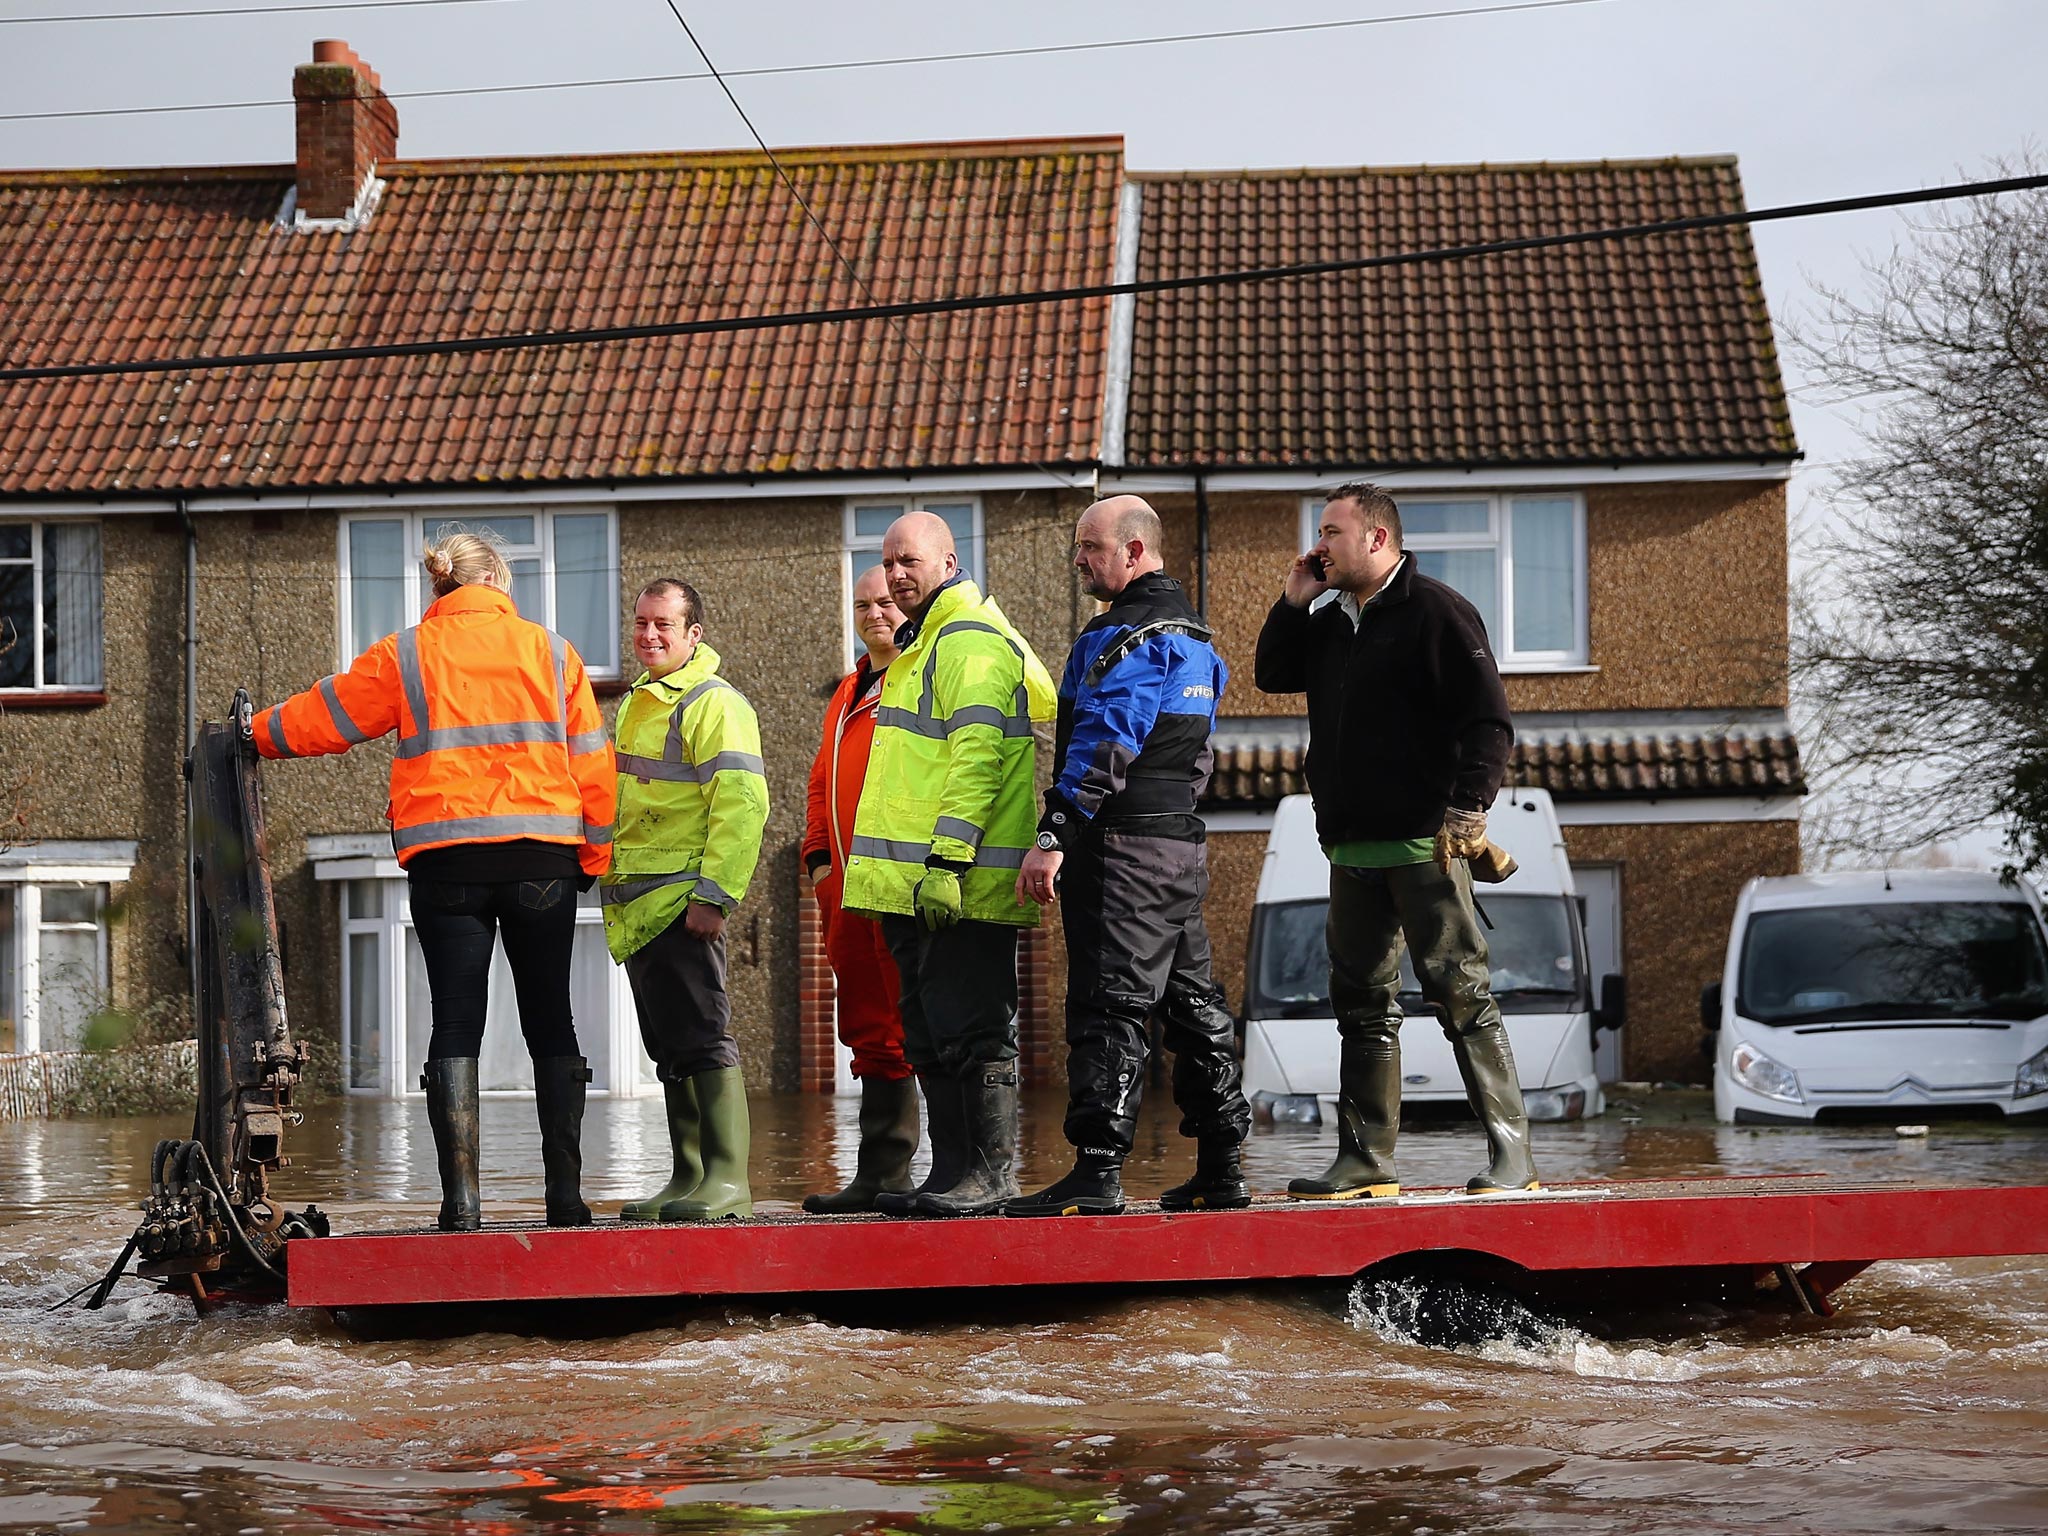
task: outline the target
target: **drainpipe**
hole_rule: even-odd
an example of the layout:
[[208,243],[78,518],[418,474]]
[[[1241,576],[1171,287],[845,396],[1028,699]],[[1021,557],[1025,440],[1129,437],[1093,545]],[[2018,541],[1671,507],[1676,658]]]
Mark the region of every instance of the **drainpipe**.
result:
[[[179,496],[175,504],[185,532],[184,698],[185,734],[188,757],[196,741],[197,715],[197,529],[184,497]],[[184,858],[187,888],[186,941],[189,983],[196,1036],[200,989],[200,966],[197,897],[198,880],[192,845],[191,796],[188,786],[185,802],[185,839]]]
[[1197,612],[1206,621],[1209,581],[1210,533],[1210,512],[1206,491],[1204,471],[1198,467],[1194,472],[1194,486],[1196,506],[1198,546],[1197,551]]

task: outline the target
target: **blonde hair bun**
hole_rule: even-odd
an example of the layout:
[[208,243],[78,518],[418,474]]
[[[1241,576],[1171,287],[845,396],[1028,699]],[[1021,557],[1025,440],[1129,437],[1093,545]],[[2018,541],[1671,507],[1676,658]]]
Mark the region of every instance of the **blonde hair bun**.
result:
[[436,537],[423,546],[422,561],[437,597],[445,596],[462,586],[479,583],[488,575],[499,589],[510,593],[512,582],[509,566],[499,549],[496,537],[489,529],[473,531],[458,523],[442,524],[436,531]]

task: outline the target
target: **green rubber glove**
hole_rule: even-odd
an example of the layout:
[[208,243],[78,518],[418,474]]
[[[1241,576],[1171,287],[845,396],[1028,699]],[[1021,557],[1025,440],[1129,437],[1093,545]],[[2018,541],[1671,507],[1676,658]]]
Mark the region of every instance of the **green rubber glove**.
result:
[[927,930],[935,932],[950,928],[959,922],[962,916],[962,894],[959,874],[949,869],[938,867],[927,867],[923,876],[914,889],[913,900],[917,913]]

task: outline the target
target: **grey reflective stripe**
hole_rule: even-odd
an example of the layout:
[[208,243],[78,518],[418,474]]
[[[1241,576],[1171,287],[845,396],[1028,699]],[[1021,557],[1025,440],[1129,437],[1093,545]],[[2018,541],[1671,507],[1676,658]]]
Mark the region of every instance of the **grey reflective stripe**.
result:
[[670,762],[686,764],[689,760],[682,741],[683,718],[690,705],[707,692],[733,686],[716,676],[706,679],[692,688],[673,706],[663,756]]
[[718,771],[741,771],[765,775],[765,763],[757,753],[721,752],[702,764],[655,759],[629,754],[616,754],[616,772],[640,778],[673,782],[709,783]]
[[578,756],[604,749],[611,743],[609,733],[602,727],[568,737],[567,743],[571,756]]
[[582,841],[584,834],[584,823],[578,814],[510,814],[506,815],[461,818],[425,823],[394,829],[393,842],[396,850],[401,851],[430,843],[521,837],[534,837]]
[[692,899],[707,896],[715,903],[728,911],[737,906],[737,901],[710,878],[700,874],[696,886],[691,893]]
[[278,756],[283,757],[297,757],[301,755],[290,747],[284,735],[281,720],[282,706],[271,709],[266,729],[268,737]]
[[1029,737],[1032,733],[1028,716],[1014,716],[988,705],[966,705],[943,721],[896,706],[878,708],[876,725],[894,727],[928,739],[944,739],[958,730],[974,726],[990,726],[1010,737]]
[[971,848],[978,847],[983,835],[983,828],[960,818],[942,815],[937,818],[934,829],[934,836],[944,836],[953,838],[966,844]]
[[348,714],[338,698],[334,676],[330,675],[320,681],[317,687],[337,732],[350,745],[361,744],[371,739],[368,734],[362,731]]
[[439,727],[405,738],[399,744],[397,756],[406,759],[416,758],[433,752],[487,746],[560,742],[562,738],[559,722],[549,721],[520,721],[497,724]]
[[594,846],[609,846],[613,841],[615,824],[594,824],[586,821],[583,825],[583,839],[586,844]]
[[[428,704],[418,647],[418,629],[414,627],[399,632],[397,636],[397,656],[402,686],[412,718],[412,734],[425,732],[429,727]],[[409,734],[401,729],[401,741]]]
[[627,904],[654,891],[683,882],[694,882],[702,879],[698,871],[684,871],[626,880],[615,883],[608,882],[600,885],[600,903],[604,906],[614,906]]
[[856,834],[851,841],[849,852],[852,857],[866,856],[922,865],[930,851],[929,845],[924,843],[891,840]]
[[558,718],[561,728],[561,737],[566,741],[568,716],[569,690],[567,667],[568,643],[564,637],[552,631],[547,631],[550,642],[558,694]]
[[[855,835],[849,851],[852,857],[866,856],[922,865],[931,851],[927,844]],[[983,847],[977,848],[974,864],[980,868],[1021,868],[1026,853],[1024,849]]]

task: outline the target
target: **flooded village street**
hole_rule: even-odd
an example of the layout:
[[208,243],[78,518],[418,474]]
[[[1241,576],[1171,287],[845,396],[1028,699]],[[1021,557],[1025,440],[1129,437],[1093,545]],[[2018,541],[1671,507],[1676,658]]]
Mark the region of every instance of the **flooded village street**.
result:
[[[393,1334],[368,1321],[236,1306],[196,1319],[188,1304],[126,1281],[102,1313],[50,1307],[102,1271],[127,1235],[149,1145],[178,1124],[137,1120],[0,1124],[0,1530],[326,1531],[1274,1531],[2022,1531],[2048,1527],[2048,1259],[1878,1265],[1840,1292],[1836,1318],[1739,1315],[1647,1305],[1639,1316],[1545,1317],[1479,1297],[1484,1327],[1450,1346],[1419,1339],[1413,1290],[1334,1286],[914,1300],[841,1300],[816,1310],[728,1305],[530,1310]],[[2017,1185],[2048,1176],[2048,1132],[1965,1124],[1904,1141],[1887,1128],[1784,1131],[1715,1126],[1701,1097],[1661,1095],[1583,1126],[1537,1128],[1548,1180],[1820,1171],[1855,1179],[1921,1177]],[[343,1232],[431,1219],[434,1177],[423,1109],[379,1100],[317,1105],[282,1181],[295,1204],[317,1199]],[[773,1211],[816,1185],[820,1163],[851,1154],[851,1103],[809,1097],[756,1101],[756,1189]],[[658,1101],[594,1101],[586,1141],[591,1195],[610,1202],[641,1193],[664,1156]],[[488,1101],[483,1132],[488,1213],[536,1215],[539,1163],[529,1103]],[[1415,1128],[1400,1149],[1411,1188],[1461,1180],[1479,1149],[1476,1127]],[[1255,1187],[1269,1190],[1328,1159],[1327,1134],[1260,1131],[1247,1156]],[[1153,1105],[1128,1182],[1139,1193],[1171,1181],[1182,1153]],[[1026,1181],[1056,1173],[1058,1100],[1028,1104]]]

